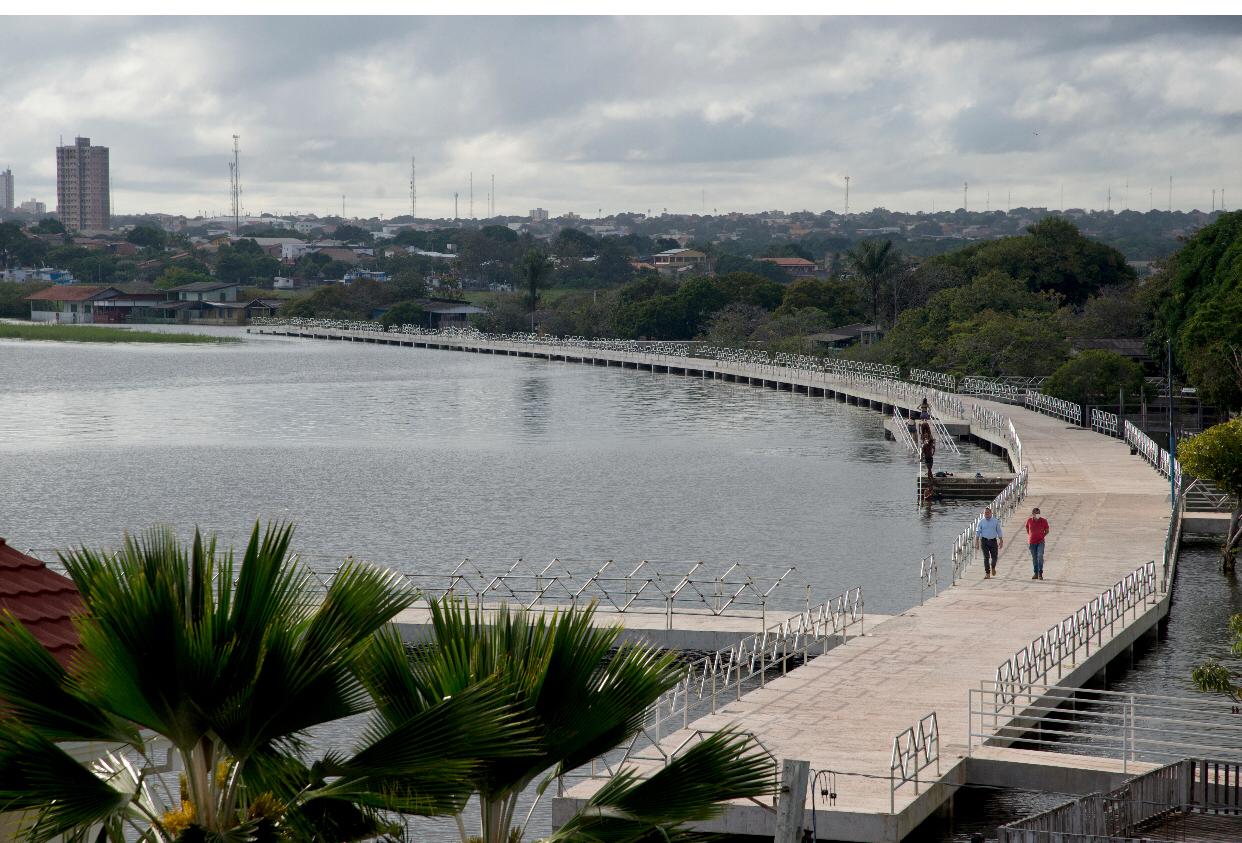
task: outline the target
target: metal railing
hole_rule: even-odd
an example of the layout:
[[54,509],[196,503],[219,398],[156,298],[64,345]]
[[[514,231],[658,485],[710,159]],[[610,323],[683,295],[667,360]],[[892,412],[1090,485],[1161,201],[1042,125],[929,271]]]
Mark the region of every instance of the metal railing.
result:
[[1038,684],[1014,693],[999,683],[984,682],[969,691],[969,751],[984,746],[1058,752],[1121,760],[1123,773],[1135,762],[1164,763],[1190,755],[1210,753],[1232,761],[1242,762],[1242,724],[1238,723],[1237,703],[1220,695],[1175,696]]
[[1003,414],[991,409],[978,404],[973,404],[973,416],[975,421],[985,428],[1001,430],[1004,429],[1007,423],[1007,417]]
[[938,596],[939,577],[937,564],[934,553],[924,557],[920,561],[919,575],[920,583],[920,590],[919,603],[923,605],[927,592],[931,591],[934,596]]
[[959,391],[963,393],[1018,404],[1022,402],[1022,389],[1010,383],[983,377],[968,376],[962,378],[960,382]]
[[[974,518],[954,540],[951,559],[952,565],[952,583],[955,584],[963,578],[979,551],[977,539],[978,529],[982,514]],[[990,504],[994,517],[1003,523],[1015,512],[1017,507],[1025,497],[1027,489],[1027,471],[1023,468]]]
[[[1184,830],[1186,816],[1199,813],[1213,814],[1219,827],[1221,817],[1242,815],[1242,765],[1229,761],[1190,758],[1180,760],[1135,777],[1108,793],[1094,793],[1044,812],[997,828],[997,843],[1133,843],[1139,839],[1147,840],[1151,829],[1164,827],[1157,839],[1188,840]],[[1241,819],[1231,825],[1235,838],[1242,837]]]
[[[1093,644],[1098,649],[1115,635],[1118,622],[1124,629],[1128,614],[1131,621],[1154,604],[1159,597],[1160,581],[1156,578],[1155,561],[1150,561],[1139,567],[1017,652],[996,668],[995,683],[1011,698],[1041,684],[1051,684],[1053,670],[1058,680],[1077,665],[1080,652],[1087,658],[1091,656]],[[1000,707],[1011,703],[1002,695],[998,700]]]
[[1081,426],[1083,409],[1081,405],[1043,394],[1033,390],[1026,390],[1024,400],[1025,406],[1043,414],[1059,418],[1076,425]]
[[[433,599],[446,595],[467,599],[480,610],[500,603],[515,604],[527,609],[596,603],[601,609],[618,613],[663,612],[668,630],[673,628],[674,616],[688,614],[722,615],[754,612],[760,629],[767,626],[767,612],[773,594],[797,568],[790,567],[777,577],[760,579],[749,574],[744,564],[733,562],[722,572],[712,575],[703,561],[653,561],[624,562],[591,560],[555,559],[540,565],[519,559],[499,571],[467,558],[446,574],[398,572],[424,595]],[[311,569],[316,580],[325,590],[340,568],[332,570]]]
[[940,747],[937,715],[934,711],[920,719],[919,723],[902,731],[893,740],[890,770],[890,814],[895,814],[896,791],[908,783],[913,783],[916,795],[919,791],[919,772],[935,764],[936,776],[940,776],[939,751]]
[[960,449],[955,439],[950,433],[944,423],[939,419],[933,416],[929,421],[931,427],[934,433],[938,445],[943,445],[946,449],[955,454],[961,454]]
[[760,633],[748,636],[732,646],[701,658],[688,665],[682,679],[654,703],[644,714],[642,729],[626,748],[619,763],[642,756],[637,753],[647,743],[658,747],[661,738],[672,730],[688,727],[693,720],[717,712],[719,706],[757,688],[765,687],[770,672],[779,671],[779,675],[824,653],[833,645],[865,633],[865,606],[861,587],[855,587],[831,599],[771,626]]
[[1101,410],[1097,408],[1092,408],[1090,415],[1092,429],[1097,432],[1106,435],[1114,437],[1119,436],[1119,419],[1117,414]]
[[1180,490],[1182,484],[1182,471],[1179,461],[1170,458],[1168,451],[1162,448],[1144,432],[1130,422],[1125,420],[1123,427],[1123,439],[1138,454],[1162,475],[1168,478],[1172,472],[1174,483],[1174,488]]
[[910,381],[927,385],[949,392],[955,392],[957,387],[956,378],[949,374],[915,368],[910,368],[908,376]]
[[1232,512],[1233,500],[1229,494],[1220,491],[1212,482],[1197,479],[1192,479],[1183,490],[1186,511],[1195,512]]
[[898,408],[894,406],[893,413],[894,425],[897,431],[898,438],[907,448],[911,454],[916,455],[919,453],[919,449],[914,440],[909,429],[910,421],[902,416]]

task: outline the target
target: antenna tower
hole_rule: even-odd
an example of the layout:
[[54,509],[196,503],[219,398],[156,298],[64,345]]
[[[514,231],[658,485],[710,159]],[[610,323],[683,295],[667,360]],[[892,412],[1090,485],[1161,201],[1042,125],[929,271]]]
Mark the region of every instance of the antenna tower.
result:
[[1214,187],[1212,190],[1212,212],[1215,212],[1216,206],[1216,190]]
[[849,200],[850,176],[846,175],[844,178],[845,184],[844,216],[848,216],[849,212]]
[[411,157],[411,177],[410,184],[412,217],[417,220],[417,197],[416,174],[416,157]]
[[454,218],[455,222],[459,217],[458,212],[458,200],[459,194],[455,190],[454,195]]
[[474,220],[473,205],[473,181],[472,170],[469,174],[469,194],[468,207],[470,219]]
[[1109,186],[1107,190],[1106,211],[1111,212],[1111,186]]
[[233,134],[233,160],[230,164],[230,186],[232,214],[234,218],[234,235],[236,236],[240,227],[241,204],[241,194],[239,148],[239,135]]
[[964,182],[963,191],[963,210],[968,212],[968,182]]
[[1168,200],[1168,209],[1171,214],[1172,209],[1173,199],[1173,177],[1171,176],[1169,177]]
[[489,212],[489,218],[495,218],[495,176],[493,172],[491,175],[491,181],[490,202],[491,206]]

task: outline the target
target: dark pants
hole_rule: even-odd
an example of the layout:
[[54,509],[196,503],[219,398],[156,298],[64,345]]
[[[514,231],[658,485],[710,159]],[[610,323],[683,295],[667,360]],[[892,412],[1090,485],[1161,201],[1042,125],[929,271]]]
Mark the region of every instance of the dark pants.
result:
[[985,573],[995,572],[998,555],[998,539],[981,538],[980,541],[983,553]]

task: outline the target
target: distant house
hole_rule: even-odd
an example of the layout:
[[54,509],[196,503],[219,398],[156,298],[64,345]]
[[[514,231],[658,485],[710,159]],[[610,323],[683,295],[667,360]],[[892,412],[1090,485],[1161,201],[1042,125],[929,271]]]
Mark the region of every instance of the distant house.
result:
[[701,270],[706,268],[707,262],[707,257],[705,253],[696,250],[685,248],[678,248],[664,251],[653,256],[652,262],[659,272],[663,274],[676,274],[689,270]]
[[818,266],[812,261],[798,257],[763,257],[756,260],[773,264],[779,267],[793,278],[808,277],[815,275]]
[[31,321],[40,322],[78,324],[89,324],[95,322],[95,308],[100,301],[119,295],[123,292],[117,288],[91,285],[57,285],[34,293],[26,297],[31,306]]
[[845,348],[856,344],[869,345],[879,341],[883,336],[884,332],[878,325],[857,323],[838,327],[828,331],[808,336],[808,340],[823,348]]
[[196,282],[168,289],[166,292],[176,301],[195,302],[236,302],[241,285],[233,282]]
[[172,321],[173,315],[167,311],[168,298],[165,291],[157,289],[150,285],[128,285],[121,288],[116,295],[96,301],[94,305],[94,323],[116,324],[137,322],[142,323],[151,323]]

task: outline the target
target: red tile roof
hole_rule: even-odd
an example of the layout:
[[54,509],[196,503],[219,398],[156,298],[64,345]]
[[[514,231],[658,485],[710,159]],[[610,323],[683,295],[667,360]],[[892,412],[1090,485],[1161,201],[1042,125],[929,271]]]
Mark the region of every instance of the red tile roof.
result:
[[25,300],[48,301],[86,301],[103,292],[115,289],[111,287],[88,285],[56,285],[27,296]]
[[78,635],[70,619],[84,610],[79,593],[70,579],[51,570],[40,560],[19,552],[0,538],[0,611],[9,611],[29,629],[36,639],[46,647],[62,665],[67,665],[70,657],[78,645]]
[[774,263],[779,266],[800,267],[814,267],[816,263],[799,257],[762,257],[757,260]]

